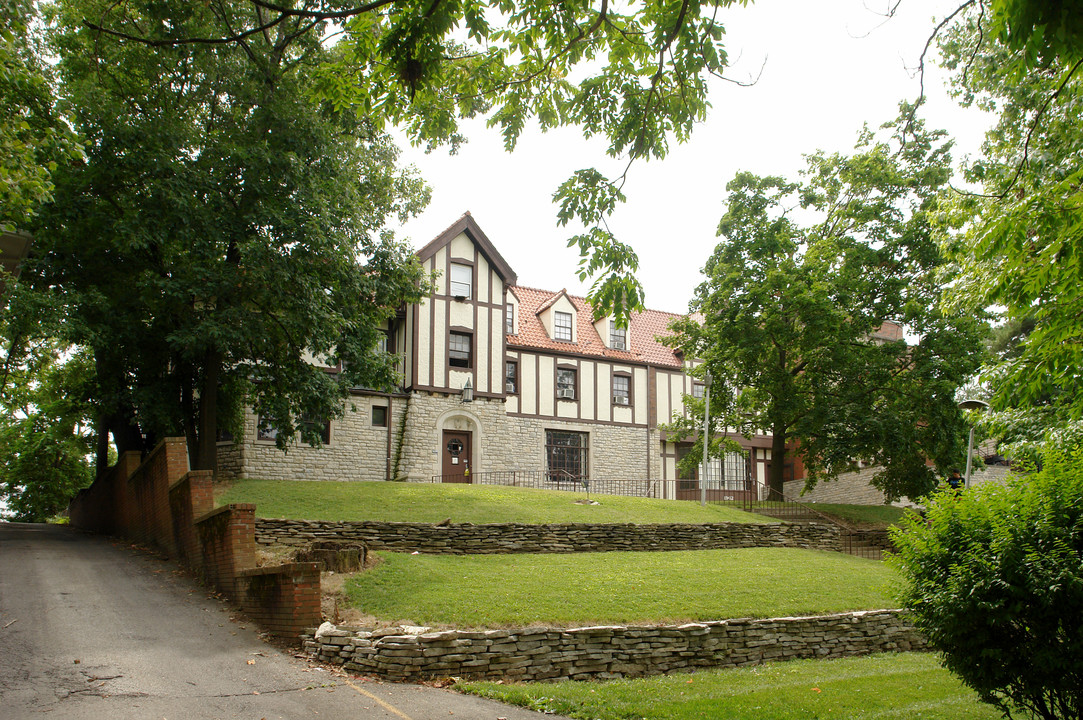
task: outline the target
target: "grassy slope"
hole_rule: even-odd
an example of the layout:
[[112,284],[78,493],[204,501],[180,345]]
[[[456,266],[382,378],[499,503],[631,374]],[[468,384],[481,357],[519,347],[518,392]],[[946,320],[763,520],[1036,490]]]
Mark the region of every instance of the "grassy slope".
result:
[[689,502],[608,496],[591,496],[599,505],[576,504],[575,500],[586,498],[583,493],[578,493],[489,486],[376,482],[325,482],[242,480],[221,491],[216,499],[218,504],[249,502],[256,504],[258,517],[340,521],[440,522],[448,518],[457,523],[577,523],[581,522],[658,524],[663,523],[751,522],[772,521],[734,509]]
[[555,555],[437,556],[382,553],[382,564],[351,579],[345,587],[351,605],[364,613],[390,621],[408,620],[416,624],[479,627],[540,624],[651,623],[743,617],[772,617],[894,607],[890,587],[896,576],[885,564],[835,553],[794,549],[754,548],[728,551],[713,550],[678,552],[590,553]]
[[647,720],[686,720],[710,718],[733,720],[805,720],[809,718],[963,720],[992,720],[1001,716],[992,707],[978,702],[976,695],[938,665],[935,654],[903,653],[824,661],[795,661],[748,668],[730,669],[601,683],[568,682],[553,684],[504,685],[493,683],[460,683],[455,687],[460,690],[543,711],[584,719],[613,720],[640,718]]
[[836,517],[848,524],[863,527],[885,528],[890,525],[897,524],[907,511],[903,508],[883,505],[859,505],[816,503],[810,503],[809,507],[831,517]]

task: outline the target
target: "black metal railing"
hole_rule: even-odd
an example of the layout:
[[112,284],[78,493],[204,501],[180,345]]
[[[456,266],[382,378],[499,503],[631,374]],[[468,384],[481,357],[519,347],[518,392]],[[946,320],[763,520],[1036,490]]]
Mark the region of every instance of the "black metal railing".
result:
[[432,476],[432,483],[468,483],[476,485],[492,485],[578,492],[589,494],[655,498],[662,497],[662,483],[656,480],[579,478],[564,470],[546,471],[515,470],[474,473],[467,475],[461,474]]
[[817,510],[814,506],[796,501],[768,486],[748,479],[745,491],[729,499],[709,500],[712,504],[724,505],[780,520],[791,522],[823,522],[840,527],[840,550],[845,553],[865,558],[878,560],[883,559],[884,553],[894,550],[887,530],[860,530]]
[[848,529],[844,527],[841,535],[842,551],[846,553],[860,557],[877,560],[882,560],[886,553],[893,552],[894,548],[887,530],[864,530]]
[[808,506],[788,498],[781,493],[765,484],[754,481],[749,477],[744,482],[740,489],[729,488],[721,490],[713,490],[709,485],[706,492],[708,502],[771,517],[775,519],[791,521],[831,521]]

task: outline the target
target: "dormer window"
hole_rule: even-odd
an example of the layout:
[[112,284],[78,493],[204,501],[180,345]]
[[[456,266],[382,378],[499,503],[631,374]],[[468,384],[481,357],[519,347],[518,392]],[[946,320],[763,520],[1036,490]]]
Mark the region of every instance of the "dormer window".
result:
[[554,332],[553,336],[555,340],[571,342],[573,339],[572,327],[573,317],[571,313],[556,311],[554,313]]
[[449,292],[453,297],[460,298],[469,298],[472,296],[473,274],[473,269],[471,266],[454,263],[451,266],[449,288]]
[[627,350],[626,329],[618,327],[615,321],[610,320],[610,329],[609,333],[610,343],[610,348],[617,350]]

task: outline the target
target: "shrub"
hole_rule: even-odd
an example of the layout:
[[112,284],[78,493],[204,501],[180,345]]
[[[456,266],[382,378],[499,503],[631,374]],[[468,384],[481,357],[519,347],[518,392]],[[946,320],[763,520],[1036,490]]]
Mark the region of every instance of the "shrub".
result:
[[1043,470],[1011,480],[1006,486],[986,485],[960,494],[941,493],[930,502],[926,518],[911,516],[892,532],[898,552],[893,559],[905,578],[900,600],[914,612],[916,625],[943,654],[942,663],[978,693],[982,700],[997,706],[1008,718],[1015,712],[1044,719],[1083,718],[1083,450],[1077,445],[1045,451]]

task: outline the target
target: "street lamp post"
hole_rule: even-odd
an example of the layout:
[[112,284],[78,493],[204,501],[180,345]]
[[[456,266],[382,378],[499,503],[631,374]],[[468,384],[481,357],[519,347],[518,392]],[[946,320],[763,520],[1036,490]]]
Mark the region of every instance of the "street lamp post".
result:
[[704,381],[705,393],[705,404],[703,434],[703,463],[702,476],[700,482],[701,507],[706,505],[706,487],[708,468],[709,422],[710,396],[710,391],[713,379],[709,370],[705,375]]
[[[967,454],[966,469],[964,479],[964,487],[969,489],[971,476],[974,439],[974,425],[971,423],[969,431],[968,449]],[[963,411],[976,410],[983,410],[989,408],[988,403],[980,400],[972,399],[960,401],[959,406]]]

